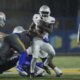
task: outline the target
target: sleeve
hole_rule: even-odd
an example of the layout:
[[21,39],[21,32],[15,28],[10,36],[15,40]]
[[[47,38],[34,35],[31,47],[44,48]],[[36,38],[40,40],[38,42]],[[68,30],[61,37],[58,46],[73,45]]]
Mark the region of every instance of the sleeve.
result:
[[41,19],[39,14],[34,14],[33,18],[32,19],[36,26],[37,24],[38,26],[38,24],[40,20]]
[[52,24],[54,24],[56,22],[55,18],[52,18],[51,23]]
[[36,23],[32,22],[29,28],[29,30],[31,30],[35,29],[35,24]]
[[10,47],[15,49],[16,50],[20,53],[24,52],[26,49],[23,43],[16,34],[11,34],[5,38],[7,39],[6,40],[10,46]]

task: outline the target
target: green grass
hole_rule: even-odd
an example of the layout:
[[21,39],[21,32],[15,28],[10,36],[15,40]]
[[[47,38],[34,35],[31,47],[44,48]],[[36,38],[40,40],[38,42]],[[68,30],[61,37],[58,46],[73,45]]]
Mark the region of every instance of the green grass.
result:
[[12,74],[6,74],[4,75],[0,75],[0,80],[80,80],[80,75],[63,75],[63,76],[59,78],[53,77],[55,76],[51,77],[39,77],[30,79],[29,77],[22,77],[18,75]]
[[[75,57],[69,56],[65,57],[61,56],[59,57],[55,57],[53,60],[54,63],[59,67],[63,69],[64,68],[80,68],[80,57],[78,56],[73,56]],[[64,75],[60,78],[56,78],[55,75],[46,77],[39,77],[31,79],[32,80],[80,80],[80,74],[62,74]],[[30,78],[28,77],[22,77],[17,74],[1,74],[0,76],[0,80],[30,80]]]
[[54,63],[61,68],[80,68],[80,56],[66,56],[68,57],[64,56],[58,56],[60,57],[55,57],[53,60]]

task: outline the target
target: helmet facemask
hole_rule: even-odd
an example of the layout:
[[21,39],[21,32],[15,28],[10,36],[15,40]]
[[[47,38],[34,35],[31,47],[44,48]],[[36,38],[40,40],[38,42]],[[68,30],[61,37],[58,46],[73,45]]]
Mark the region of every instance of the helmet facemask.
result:
[[41,13],[41,17],[44,21],[45,20],[50,16],[49,12],[42,11]]
[[5,20],[1,18],[0,19],[0,27],[4,27],[5,25]]
[[39,11],[39,13],[42,19],[45,20],[50,16],[50,8],[48,6],[44,5],[42,6],[41,7]]

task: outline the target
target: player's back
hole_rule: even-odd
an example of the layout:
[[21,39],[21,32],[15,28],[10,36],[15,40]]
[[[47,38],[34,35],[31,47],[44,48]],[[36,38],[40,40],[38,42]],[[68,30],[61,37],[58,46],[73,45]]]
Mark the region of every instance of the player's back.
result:
[[20,38],[23,43],[27,49],[30,45],[32,40],[31,35],[30,37],[27,33],[27,31],[23,31],[25,32],[20,33]]

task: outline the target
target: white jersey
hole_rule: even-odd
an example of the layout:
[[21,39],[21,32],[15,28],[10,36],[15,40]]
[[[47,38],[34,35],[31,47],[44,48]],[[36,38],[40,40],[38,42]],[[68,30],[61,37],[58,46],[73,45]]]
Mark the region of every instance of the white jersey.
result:
[[[39,57],[42,58],[46,58],[48,55],[45,51],[41,50],[40,51]],[[32,55],[32,46],[31,46],[26,50],[28,54],[28,55]],[[36,56],[36,55],[35,54],[35,56]]]
[[[34,14],[33,19],[34,24],[35,22],[36,28],[37,29],[39,29],[38,26],[40,20],[42,20],[39,14]],[[55,22],[55,18],[50,16],[44,20],[43,21],[47,22],[45,23],[54,24]],[[48,34],[49,36],[48,32],[44,32],[43,39],[48,39]]]

